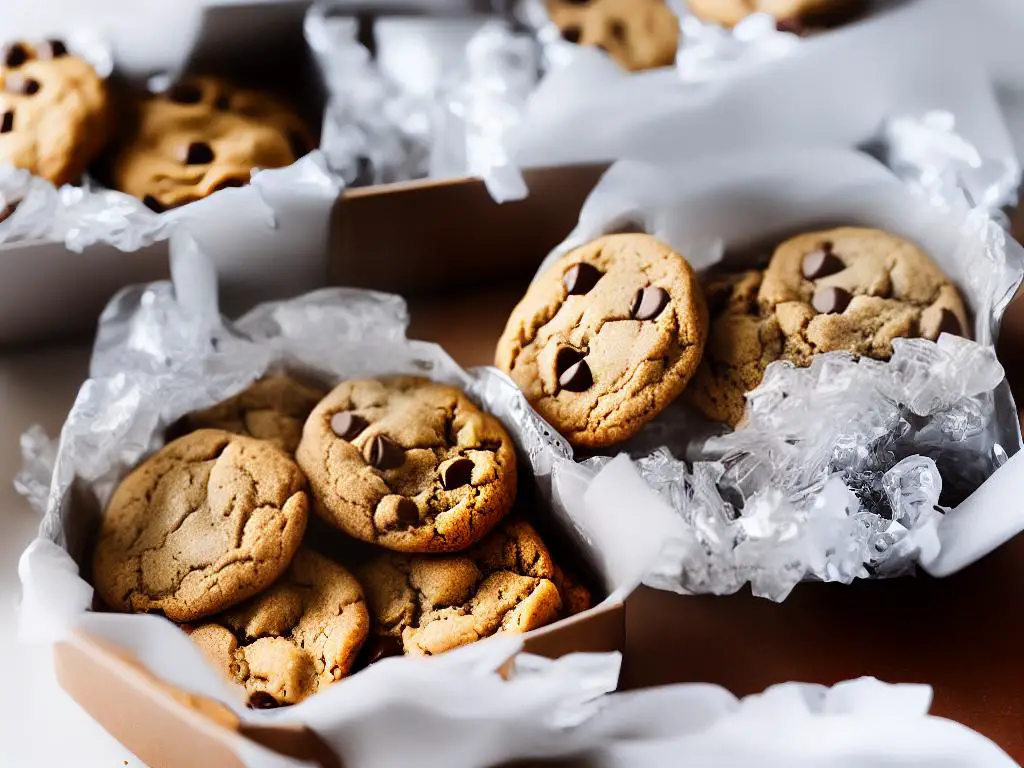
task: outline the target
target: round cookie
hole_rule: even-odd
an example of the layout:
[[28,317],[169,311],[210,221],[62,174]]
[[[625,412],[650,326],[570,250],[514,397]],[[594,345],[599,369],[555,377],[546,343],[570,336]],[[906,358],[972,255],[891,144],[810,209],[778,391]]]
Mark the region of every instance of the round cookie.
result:
[[375,621],[376,645],[381,649],[375,657],[404,653],[411,655],[435,655],[501,632],[524,633],[559,619],[563,603],[553,581],[556,571],[546,547],[531,526],[521,521],[511,521],[502,525],[476,546],[465,553],[440,557],[418,556],[390,553],[379,556],[358,571]]
[[187,414],[175,428],[181,434],[204,428],[213,428],[270,441],[289,454],[294,454],[300,440],[303,426],[313,408],[327,392],[302,383],[284,374],[272,374],[258,380],[238,394],[207,409]]
[[772,316],[761,318],[758,302],[758,293],[762,280],[762,272],[754,270],[716,277],[707,284],[705,290],[711,317],[709,335],[701,364],[683,396],[709,418],[736,426],[744,417],[746,403],[745,394],[759,386],[768,365],[782,356],[783,340],[777,320]]
[[306,422],[296,458],[309,479],[316,512],[328,522],[356,538],[394,550],[409,552],[450,552],[464,549],[482,538],[510,510],[516,493],[516,458],[510,437],[498,420],[478,409],[461,391],[420,378],[398,377],[380,380],[355,380],[342,383],[318,404]]
[[559,28],[564,39],[575,44],[595,46],[607,51],[612,58],[626,70],[636,71],[672,65],[675,59],[679,36],[679,21],[664,0],[547,0],[547,9],[552,22]]
[[913,243],[881,230],[847,227],[799,235],[781,244],[773,254],[759,292],[759,302],[764,316],[776,318],[784,338],[783,357],[801,366],[809,365],[814,354],[840,350],[885,361],[892,355],[892,340],[899,337],[921,337],[934,340],[943,332],[967,336],[969,327],[966,309],[956,287],[940,268]]
[[26,169],[58,186],[78,181],[112,135],[114,124],[113,110],[106,83],[86,60],[69,53],[62,41],[52,40],[37,43],[15,42],[0,48],[0,162]]
[[707,333],[707,307],[690,265],[667,245],[647,234],[620,234],[601,237],[566,254],[534,282],[511,316],[496,349],[496,366],[510,375],[540,414],[575,447],[602,448],[630,438],[683,391],[700,362]]
[[228,609],[269,586],[284,572],[300,543],[307,521],[306,479],[292,460],[270,443],[215,430],[200,430],[170,443],[141,464],[122,481],[111,498],[103,520],[93,562],[94,587],[106,603],[117,610],[133,612],[160,612],[175,621],[188,622]]
[[203,198],[222,188],[248,185],[252,169],[286,167],[310,150],[312,144],[305,125],[294,111],[270,94],[235,88],[224,80],[207,76],[196,76],[174,84],[162,94],[150,95],[135,102],[128,129],[119,139],[110,170],[112,183],[118,189],[141,199],[151,208],[158,212]]
[[735,26],[749,15],[760,12],[769,14],[789,26],[799,27],[799,22],[805,21],[827,26],[838,22],[857,8],[862,0],[687,0],[687,7],[690,12],[703,20],[729,27]]
[[348,570],[337,563],[308,549],[300,549],[282,578],[265,592],[199,626],[184,628],[212,662],[231,679],[245,687],[252,707],[265,708],[294,704],[347,676],[369,632],[370,621],[361,586]]

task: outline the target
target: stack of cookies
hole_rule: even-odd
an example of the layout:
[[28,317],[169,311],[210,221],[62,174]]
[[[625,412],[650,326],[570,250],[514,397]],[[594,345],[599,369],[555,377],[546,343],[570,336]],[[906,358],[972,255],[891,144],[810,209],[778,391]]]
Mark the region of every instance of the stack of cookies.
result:
[[909,241],[880,230],[848,227],[799,235],[778,245],[765,269],[707,275],[702,286],[684,257],[646,233],[607,235],[567,253],[535,281],[512,314],[496,350],[496,365],[511,376],[537,411],[577,449],[603,449],[630,438],[681,394],[711,419],[737,426],[745,413],[745,394],[758,386],[768,365],[776,359],[807,367],[815,354],[839,351],[886,361],[892,354],[895,337],[917,337],[934,340],[943,332],[965,336],[969,327],[966,308],[955,285],[927,255]]
[[[433,655],[502,632],[523,633],[590,606],[590,593],[563,574],[534,528],[513,512],[517,482],[517,454],[502,423],[475,406],[462,391],[415,377],[345,381],[330,392],[275,374],[208,410],[189,414],[173,427],[177,436],[120,482],[105,512],[93,561],[93,583],[106,607],[124,612],[157,612],[180,624],[219,669],[246,689],[251,706],[263,708],[297,703],[366,664],[394,654]],[[310,510],[344,537],[306,525]]]
[[[78,183],[90,166],[111,186],[136,197],[158,212],[208,196],[221,188],[247,185],[253,169],[287,167],[314,146],[308,128],[291,108],[269,93],[240,89],[219,78],[196,76],[176,83],[161,94],[115,93],[86,60],[74,54],[58,39],[34,43],[13,42],[0,49],[0,162],[23,168],[57,185]],[[110,159],[100,161],[105,152]]]

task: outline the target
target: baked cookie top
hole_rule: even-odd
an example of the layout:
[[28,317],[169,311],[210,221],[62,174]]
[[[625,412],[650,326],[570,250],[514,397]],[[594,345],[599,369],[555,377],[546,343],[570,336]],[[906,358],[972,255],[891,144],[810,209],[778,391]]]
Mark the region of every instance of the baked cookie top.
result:
[[231,679],[245,687],[253,708],[268,708],[296,703],[347,676],[370,629],[369,615],[361,586],[347,569],[326,557],[307,549],[299,549],[285,574],[272,587],[237,607],[214,617],[208,623],[184,628],[212,662]]
[[161,94],[149,95],[134,102],[128,128],[120,138],[111,165],[111,179],[116,188],[141,199],[157,212],[205,197],[221,188],[248,185],[252,169],[285,167],[309,151],[313,145],[306,126],[293,110],[271,94],[236,88],[225,80],[208,76],[194,76],[173,85]]
[[394,550],[410,552],[449,552],[464,549],[482,538],[510,510],[516,493],[516,458],[511,438],[498,420],[480,410],[460,390],[413,376],[376,380],[354,380],[341,383],[316,406],[306,423],[296,457],[309,479],[316,512],[327,521],[355,538]]
[[559,28],[564,39],[571,43],[598,47],[604,50],[625,69],[635,71],[672,65],[675,59],[679,36],[679,21],[664,0],[547,0],[546,5],[551,20]]
[[68,52],[64,43],[57,39],[35,43],[17,42],[7,44],[0,51],[0,161],[25,169],[58,185],[77,182],[111,136],[114,125],[112,105],[105,80],[83,59]]
[[892,340],[898,337],[920,337],[935,340],[941,332],[969,335],[967,311],[956,287],[934,262],[913,243],[878,229],[847,227],[799,235],[781,244],[775,251],[763,279],[758,298],[764,315],[776,318],[784,338],[783,357],[801,366],[809,365],[814,353],[844,351],[885,361],[892,355]]
[[745,394],[759,386],[768,365],[782,356],[783,340],[779,325],[774,316],[761,317],[758,295],[762,280],[762,272],[755,270],[712,277],[706,284],[705,291],[710,313],[710,331],[702,362],[683,396],[710,419],[736,426],[744,416],[746,403]]
[[574,446],[593,448],[609,446],[629,438],[683,391],[700,362],[707,333],[707,311],[702,294],[689,263],[664,243],[646,234],[620,234],[601,237],[568,253],[535,280],[510,317],[496,350],[495,365],[510,375],[538,412]]
[[808,21],[822,26],[828,26],[844,20],[847,15],[855,11],[863,4],[863,0],[686,0],[689,11],[701,19],[728,27],[735,26],[749,15],[759,12],[770,14],[785,25],[796,25],[800,22]]
[[327,392],[300,382],[284,374],[277,373],[261,378],[239,393],[209,408],[187,414],[175,428],[183,433],[203,428],[213,428],[270,441],[289,454],[293,455],[300,441],[303,425],[312,410]]
[[121,482],[110,501],[103,519],[93,562],[93,584],[104,601],[117,610],[135,612],[160,612],[175,621],[189,622],[227,609],[271,585],[286,569],[301,540],[307,522],[306,480],[294,462],[271,443],[215,430],[201,430],[174,440],[141,464]]
[[391,553],[381,555],[359,570],[379,637],[396,639],[394,652],[414,655],[435,655],[501,632],[523,633],[557,620],[562,610],[562,601],[553,580],[556,572],[548,550],[531,526],[521,520],[506,522],[473,548],[461,554],[429,557]]

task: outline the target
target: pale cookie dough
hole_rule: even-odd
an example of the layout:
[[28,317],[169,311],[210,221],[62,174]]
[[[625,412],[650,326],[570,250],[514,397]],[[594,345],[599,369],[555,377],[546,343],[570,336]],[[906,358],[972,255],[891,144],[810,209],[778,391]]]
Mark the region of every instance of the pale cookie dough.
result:
[[784,338],[783,358],[802,366],[809,365],[814,354],[833,351],[844,351],[885,361],[892,355],[892,340],[899,337],[937,338],[942,331],[969,337],[968,313],[956,287],[940,268],[913,243],[881,230],[849,227],[805,234],[790,239],[777,248],[763,278],[758,298],[763,315],[776,318]]
[[664,0],[559,0],[547,0],[547,10],[552,21],[559,29],[564,39],[571,43],[598,47],[608,52],[611,57],[625,69],[635,71],[672,65],[675,59],[679,36],[679,21]]
[[395,640],[394,652],[413,655],[435,655],[501,632],[523,633],[552,622],[561,615],[563,604],[554,581],[556,570],[546,547],[531,526],[521,521],[510,521],[497,529],[475,547],[462,554],[439,557],[384,554],[359,571],[375,621],[375,630],[378,636]]
[[111,137],[114,126],[112,102],[105,82],[87,61],[70,53],[60,40],[9,43],[0,50],[0,164],[9,163],[50,181],[57,186],[77,182]]
[[348,570],[324,556],[303,548],[295,556],[286,574],[267,591],[201,625],[184,628],[212,662],[231,679],[246,688],[252,708],[266,708],[294,704],[347,676],[370,629],[370,621],[361,586]]
[[254,169],[283,167],[292,163],[313,147],[306,126],[293,110],[269,93],[239,89],[224,80],[208,76],[194,76],[173,85],[163,94],[150,95],[135,102],[111,163],[111,178],[115,188],[137,197],[158,212],[205,197],[222,188],[247,185]]
[[284,572],[299,545],[307,523],[306,479],[293,461],[270,443],[215,430],[200,430],[168,444],[128,475],[116,489],[103,518],[93,562],[94,585],[101,598],[113,609],[131,612],[160,612],[175,621],[188,622],[228,609],[269,586]]
[[311,411],[326,394],[326,390],[310,386],[283,374],[271,374],[257,381],[238,394],[209,408],[187,414],[175,428],[183,433],[203,428],[215,428],[272,442],[287,453],[294,454],[300,440],[303,426]]
[[344,381],[311,412],[295,457],[309,478],[316,513],[349,535],[393,550],[411,552],[450,552],[464,549],[479,540],[510,511],[516,493],[516,459],[512,441],[499,421],[476,407],[460,390],[421,378],[399,377],[389,379]]
[[782,356],[783,338],[775,316],[762,317],[758,306],[758,293],[762,279],[761,271],[752,270],[711,279],[705,289],[711,315],[709,337],[701,364],[683,396],[710,419],[735,426],[743,419],[746,403],[745,394],[759,386],[768,365]]
[[822,25],[836,23],[859,8],[863,0],[686,0],[689,11],[701,19],[728,27],[734,26],[750,15],[758,12],[770,14],[782,22],[795,23],[807,20],[812,21],[818,20]]
[[704,297],[688,262],[663,242],[645,234],[606,235],[566,254],[534,282],[511,315],[496,350],[495,365],[510,375],[537,411],[575,447],[602,448],[630,438],[683,391],[700,362],[706,340],[708,320]]

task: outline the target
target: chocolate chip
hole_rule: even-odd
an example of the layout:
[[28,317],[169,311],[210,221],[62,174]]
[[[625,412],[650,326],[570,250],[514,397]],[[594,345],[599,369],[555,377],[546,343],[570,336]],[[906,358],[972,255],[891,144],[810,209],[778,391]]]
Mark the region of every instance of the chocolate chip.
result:
[[36,46],[36,55],[41,59],[54,59],[62,57],[68,54],[68,50],[63,41],[56,39],[50,39]]
[[632,302],[630,313],[633,318],[642,321],[655,319],[667,305],[670,296],[662,287],[648,286],[637,291]]
[[402,497],[398,500],[394,509],[395,516],[399,524],[407,528],[419,522],[419,510],[416,504],[410,499]]
[[152,195],[147,195],[143,197],[142,202],[150,209],[157,213],[161,213],[165,211],[166,207]]
[[817,312],[824,314],[842,313],[850,303],[853,297],[850,293],[841,288],[835,287],[825,287],[817,289],[812,298],[812,305]]
[[3,47],[2,52],[2,60],[5,66],[12,68],[19,67],[29,59],[30,55],[28,50],[22,43],[11,43]]
[[442,470],[441,481],[445,490],[452,490],[470,483],[474,464],[469,458],[458,458],[450,463]]
[[369,641],[366,647],[366,660],[367,665],[373,664],[385,658],[400,656],[404,654],[404,648],[401,640],[395,637],[386,635],[382,636],[379,635]]
[[184,150],[182,157],[183,162],[188,165],[201,164],[207,164],[212,162],[214,158],[214,154],[212,148],[205,142],[191,142]]
[[567,391],[574,392],[582,392],[589,388],[593,383],[593,379],[591,371],[585,359],[582,359],[571,365],[560,374],[559,379],[559,385]]
[[229,98],[225,95],[221,95],[216,98],[214,104],[215,108],[222,111],[226,111],[230,108]]
[[585,353],[570,347],[562,347],[556,352],[555,363],[556,376],[560,377],[571,366],[585,358]]
[[349,412],[340,412],[333,415],[330,422],[330,426],[333,432],[340,438],[347,441],[351,441],[359,435],[369,424],[368,420],[357,414]]
[[402,465],[405,460],[404,450],[394,442],[385,436],[376,434],[364,447],[364,457],[368,463],[378,469],[391,469]]
[[801,270],[804,277],[809,280],[816,280],[839,272],[845,269],[845,264],[831,251],[831,244],[826,243],[821,247],[805,255],[801,264]]
[[256,691],[251,694],[249,698],[248,705],[249,709],[270,709],[282,706],[280,702],[269,693],[261,691]]
[[289,141],[292,152],[296,159],[300,158],[309,152],[309,146],[305,136],[300,131],[291,131],[289,134]]
[[944,308],[941,313],[939,323],[938,334],[947,333],[958,336],[964,336],[963,329],[961,324],[955,313],[948,309]]
[[7,110],[0,117],[0,134],[10,132],[13,130],[14,122],[14,114],[13,110]]
[[579,43],[582,35],[582,31],[580,27],[576,26],[567,26],[561,30],[561,34],[564,40],[575,45]]
[[787,32],[801,36],[805,34],[806,28],[802,21],[799,17],[791,17],[778,20],[776,26],[778,32]]
[[8,219],[15,212],[20,201],[17,201],[10,203],[0,209],[0,223],[2,223]]
[[17,74],[11,74],[5,80],[5,89],[7,92],[25,95],[32,95],[37,93],[41,88],[40,84],[37,80]]
[[248,181],[236,178],[227,178],[218,183],[212,190],[216,191],[229,188],[237,188],[246,186]]
[[622,21],[616,20],[611,23],[609,27],[609,31],[613,38],[621,42],[625,41],[627,32],[625,26]]
[[582,295],[588,293],[596,284],[602,276],[602,272],[592,265],[582,261],[570,268],[563,277],[563,282],[570,295]]
[[194,104],[198,103],[202,100],[203,94],[201,87],[197,84],[186,82],[180,82],[174,84],[167,90],[166,95],[168,99],[177,103],[186,104]]

